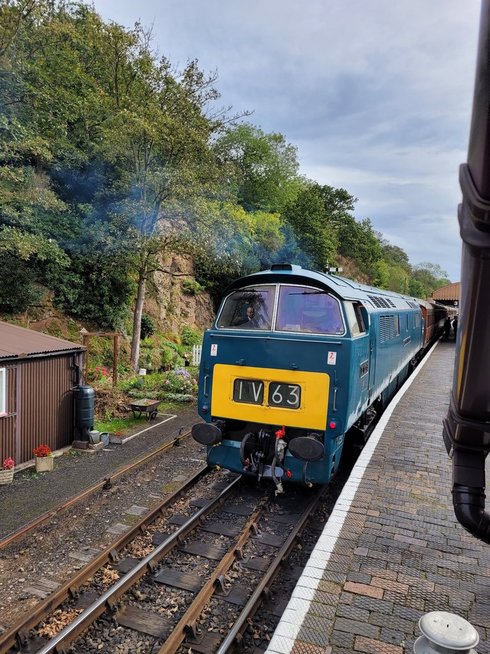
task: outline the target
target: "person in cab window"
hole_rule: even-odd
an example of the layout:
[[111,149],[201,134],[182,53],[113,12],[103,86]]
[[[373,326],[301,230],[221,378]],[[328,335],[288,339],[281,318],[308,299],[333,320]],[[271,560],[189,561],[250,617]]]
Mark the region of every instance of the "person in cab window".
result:
[[239,326],[242,328],[258,328],[259,326],[257,318],[255,314],[255,310],[252,306],[248,306],[246,310],[246,314],[243,319],[239,319],[234,325]]

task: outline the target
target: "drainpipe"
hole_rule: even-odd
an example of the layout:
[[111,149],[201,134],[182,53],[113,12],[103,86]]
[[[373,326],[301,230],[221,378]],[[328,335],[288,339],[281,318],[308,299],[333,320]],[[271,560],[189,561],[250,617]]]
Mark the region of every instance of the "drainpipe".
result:
[[459,322],[457,336],[455,369],[449,410],[444,422],[443,438],[453,463],[453,501],[456,517],[466,530],[486,543],[490,543],[490,514],[485,511],[485,460],[490,448],[490,376],[488,369],[490,358],[490,106],[490,0],[482,0],[480,28],[472,119],[468,152],[468,163],[460,166],[460,181],[463,197],[458,213],[462,244],[461,294]]

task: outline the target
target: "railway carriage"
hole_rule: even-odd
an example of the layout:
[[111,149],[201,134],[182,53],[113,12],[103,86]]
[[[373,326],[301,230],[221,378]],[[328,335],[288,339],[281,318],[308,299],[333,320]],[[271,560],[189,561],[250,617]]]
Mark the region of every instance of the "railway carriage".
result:
[[429,336],[426,326],[432,318],[430,304],[423,313],[417,299],[360,284],[337,276],[306,270],[292,264],[276,264],[269,269],[237,280],[228,287],[212,327],[204,335],[199,381],[198,410],[205,422],[193,426],[192,434],[198,442],[207,446],[208,463],[260,478],[271,477],[280,493],[283,480],[309,485],[327,483],[338,468],[345,442],[362,445],[369,434],[377,414],[406,378]]

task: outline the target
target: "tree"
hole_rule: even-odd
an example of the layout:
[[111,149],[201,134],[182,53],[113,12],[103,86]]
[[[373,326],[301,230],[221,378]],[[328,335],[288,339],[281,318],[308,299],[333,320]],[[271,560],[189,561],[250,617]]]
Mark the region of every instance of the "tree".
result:
[[[102,146],[105,159],[113,166],[113,190],[123,198],[114,205],[114,210],[126,219],[135,257],[137,285],[130,364],[136,369],[138,365],[140,328],[147,282],[156,270],[167,272],[161,265],[164,252],[181,247],[188,222],[181,200],[195,194],[203,193],[215,174],[209,143],[210,135],[218,127],[205,117],[202,110],[208,100],[216,96],[210,86],[212,79],[203,77],[194,62],[188,65],[178,81],[171,75],[168,61],[163,60],[156,64],[152,62],[149,53],[142,50],[135,62],[128,52],[126,66],[129,70],[136,66],[145,70],[139,85],[123,90],[119,84],[114,119],[104,126]],[[123,78],[130,73],[120,74]]]
[[0,229],[0,273],[2,280],[0,292],[0,310],[9,313],[13,313],[25,310],[29,305],[35,303],[41,295],[38,285],[39,276],[39,270],[47,262],[52,266],[64,267],[68,266],[68,259],[60,249],[55,242],[40,235],[26,233],[14,227],[2,225]]
[[383,259],[389,263],[404,268],[408,272],[412,271],[408,256],[402,248],[393,245],[386,241],[380,233],[377,233],[381,246]]
[[283,135],[276,133],[265,134],[261,129],[249,124],[241,124],[230,129],[218,139],[215,147],[221,164],[229,171],[228,184],[228,191],[231,196],[236,196],[242,207],[248,211],[280,212],[288,202],[292,201],[300,189],[302,182],[298,175],[299,165],[297,159],[297,148],[286,142]]
[[446,272],[439,265],[428,262],[423,262],[413,267],[413,281],[417,283],[416,289],[421,291],[418,297],[426,298],[432,296],[433,291],[450,283]]
[[[150,36],[139,24],[129,31],[115,24],[105,24],[95,11],[82,4],[53,6],[48,3],[38,22],[28,23],[32,30],[21,44],[18,67],[25,69],[21,77],[27,121],[49,146],[45,166],[52,179],[54,189],[64,201],[76,204],[79,218],[84,227],[94,227],[82,205],[90,204],[89,217],[97,219],[107,235],[113,223],[119,228],[120,248],[126,255],[118,261],[121,273],[129,260],[135,266],[136,288],[131,359],[134,368],[138,365],[141,317],[147,280],[160,267],[164,252],[182,242],[185,214],[175,211],[176,204],[192,189],[194,193],[204,192],[217,170],[209,143],[210,136],[222,123],[215,117],[205,115],[205,107],[219,96],[213,87],[214,76],[205,76],[193,60],[178,75],[166,59],[157,60],[150,48]],[[72,275],[79,283],[86,259],[104,281],[95,293],[91,292],[90,274],[81,284],[60,285],[60,295],[65,305],[73,307],[76,288],[79,298],[92,296],[95,303],[82,302],[91,316],[100,308],[100,323],[118,319],[109,310],[112,290],[118,298],[124,295],[129,284],[121,284],[121,276],[111,273],[113,250],[107,237],[92,239],[97,251],[79,258],[80,244],[68,243],[74,264]]]
[[366,274],[373,278],[376,274],[376,264],[381,258],[382,254],[382,250],[380,242],[373,229],[369,219],[358,222],[349,214],[345,212],[339,222],[338,231],[339,253],[354,260],[362,270]]
[[324,270],[335,262],[339,244],[338,234],[340,225],[347,220],[353,220],[348,212],[352,210],[356,200],[347,191],[313,183],[308,183],[291,203],[287,205],[283,213],[284,220],[292,226],[298,243],[308,257],[310,257],[314,266],[319,269]]

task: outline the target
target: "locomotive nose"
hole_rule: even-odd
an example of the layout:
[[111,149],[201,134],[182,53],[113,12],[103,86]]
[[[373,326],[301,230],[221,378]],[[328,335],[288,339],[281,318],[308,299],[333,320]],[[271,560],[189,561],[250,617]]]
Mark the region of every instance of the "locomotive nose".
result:
[[222,439],[222,433],[220,429],[217,425],[208,423],[200,423],[192,426],[191,435],[199,444],[208,446],[209,445],[215,445],[220,443]]

